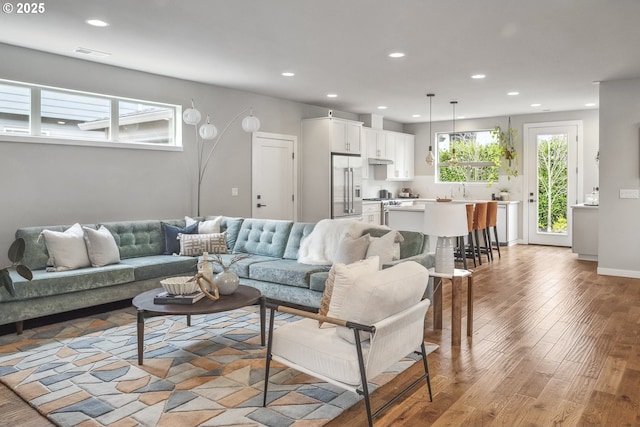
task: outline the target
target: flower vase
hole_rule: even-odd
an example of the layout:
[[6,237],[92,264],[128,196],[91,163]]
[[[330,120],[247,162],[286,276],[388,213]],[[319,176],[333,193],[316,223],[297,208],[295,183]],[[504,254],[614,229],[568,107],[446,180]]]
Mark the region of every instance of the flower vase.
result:
[[235,292],[239,285],[239,278],[236,273],[230,271],[228,267],[225,267],[222,272],[216,274],[213,280],[214,283],[218,288],[220,295],[229,295]]

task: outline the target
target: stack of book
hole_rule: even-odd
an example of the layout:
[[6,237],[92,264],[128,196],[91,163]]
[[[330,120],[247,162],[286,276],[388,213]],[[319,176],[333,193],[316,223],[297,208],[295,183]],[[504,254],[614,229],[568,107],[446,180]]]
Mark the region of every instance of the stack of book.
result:
[[204,297],[204,293],[200,291],[195,292],[191,294],[179,295],[171,294],[165,291],[164,291],[154,296],[154,304],[193,304],[198,301]]

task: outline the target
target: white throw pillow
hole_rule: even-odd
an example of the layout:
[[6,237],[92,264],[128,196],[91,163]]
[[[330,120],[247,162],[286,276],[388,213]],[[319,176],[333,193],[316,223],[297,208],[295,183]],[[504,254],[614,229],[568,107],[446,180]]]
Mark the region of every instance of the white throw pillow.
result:
[[397,232],[392,231],[378,238],[371,238],[366,255],[367,258],[378,255],[380,259],[380,267],[394,260],[395,255],[396,237]]
[[[198,234],[209,234],[220,233],[221,228],[222,216],[218,216],[212,220],[200,221],[198,225]],[[185,217],[186,226],[189,226],[199,221],[187,216],[186,216]]]
[[[425,267],[413,261],[407,261],[387,269],[356,277],[353,285],[348,288],[344,298],[350,303],[342,305],[340,314],[342,319],[366,325],[371,325],[390,316],[400,312],[421,301],[423,295],[427,286],[429,275]],[[352,343],[355,342],[353,330],[342,327],[337,327],[337,335]],[[361,339],[368,339],[367,333],[361,333]]]
[[53,267],[48,267],[47,270],[56,271],[60,271],[71,270],[79,268],[88,267],[91,265],[84,239],[84,234],[81,225],[77,223],[64,232],[60,232],[48,230],[43,230],[40,235],[44,240],[49,256],[49,260],[48,264]]
[[349,234],[346,234],[340,241],[333,259],[334,263],[350,264],[364,259],[370,242],[370,235],[368,234],[358,237],[353,237]]
[[[379,258],[375,256],[368,259],[363,260],[347,265],[339,263],[334,265],[335,275],[333,286],[330,299],[329,310],[327,314],[328,317],[342,318],[342,308],[346,302],[346,296],[349,289],[358,277],[367,274],[378,271],[379,267]],[[329,324],[322,324],[324,326]]]
[[86,248],[92,267],[100,267],[121,262],[120,261],[120,255],[118,246],[111,232],[103,225],[97,230],[87,227],[82,227],[84,234],[84,239],[86,244]]

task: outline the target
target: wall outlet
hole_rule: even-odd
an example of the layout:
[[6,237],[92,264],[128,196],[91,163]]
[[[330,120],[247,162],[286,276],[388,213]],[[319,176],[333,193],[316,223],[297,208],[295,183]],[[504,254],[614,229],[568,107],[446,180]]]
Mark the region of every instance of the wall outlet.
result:
[[239,192],[237,187],[233,187],[231,190],[231,195],[234,196],[238,196]]
[[639,197],[639,190],[637,189],[620,189],[619,192],[619,197],[622,199],[638,199]]

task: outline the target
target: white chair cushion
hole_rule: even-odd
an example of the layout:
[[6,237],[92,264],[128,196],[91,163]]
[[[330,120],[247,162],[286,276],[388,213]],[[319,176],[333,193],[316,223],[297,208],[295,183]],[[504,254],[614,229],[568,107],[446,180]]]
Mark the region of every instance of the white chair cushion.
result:
[[[279,326],[273,333],[272,354],[275,360],[284,359],[288,362],[279,360],[286,364],[304,372],[312,372],[355,387],[361,383],[356,347],[336,335],[336,328],[319,329],[316,321],[309,318]],[[363,346],[363,354],[366,361],[370,345],[366,342]]]
[[327,315],[328,317],[343,318],[341,314],[341,309],[345,301],[348,289],[352,286],[356,278],[362,275],[366,275],[379,270],[379,257],[376,256],[350,264],[335,263],[332,268],[335,270],[335,276],[332,288],[331,286],[329,309]]
[[[398,313],[417,303],[421,300],[426,288],[428,280],[428,272],[426,268],[413,261],[407,261],[390,268],[356,277],[353,285],[348,288],[340,312],[340,318],[346,320],[366,325],[371,325],[394,314]],[[338,326],[336,334],[351,343],[355,342],[353,330]],[[366,339],[367,335],[362,333],[361,338]]]

